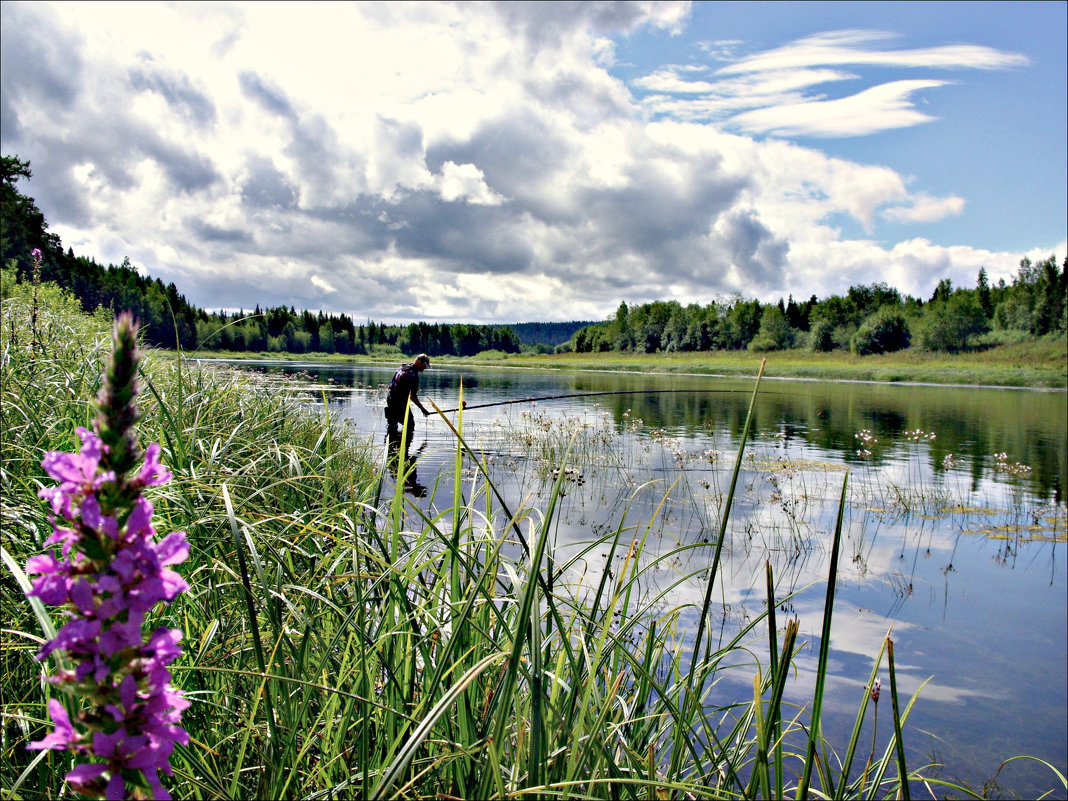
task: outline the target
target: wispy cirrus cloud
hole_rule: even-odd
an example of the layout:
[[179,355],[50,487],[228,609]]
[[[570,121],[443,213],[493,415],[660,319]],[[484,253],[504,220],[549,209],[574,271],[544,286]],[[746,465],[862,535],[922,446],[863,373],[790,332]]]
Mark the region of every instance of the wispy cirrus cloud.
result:
[[730,78],[691,80],[681,73],[701,70],[670,67],[656,72],[632,82],[633,87],[658,93],[641,99],[643,106],[655,114],[688,121],[701,122],[726,121],[745,110],[796,105],[811,100],[820,100],[824,96],[809,97],[804,92],[808,87],[855,79],[858,75],[831,69],[802,69],[756,73]]
[[716,84],[705,81],[697,81],[687,80],[679,75],[677,69],[660,70],[638,79],[633,82],[634,86],[652,91],[672,93],[691,94],[713,93],[717,91]]
[[[927,123],[936,118],[916,108],[918,92],[947,85],[950,81],[937,78],[906,78],[876,83],[845,96],[829,97],[824,93],[831,85],[865,81],[864,67],[942,70],[1002,70],[1029,65],[1028,57],[978,45],[958,44],[924,48],[892,49],[882,47],[896,36],[882,31],[847,30],[821,33],[798,40],[778,48],[731,59],[730,63],[695,80],[679,67],[661,69],[631,82],[635,89],[657,93],[643,98],[643,106],[654,114],[692,121],[718,122],[727,128],[753,134],[824,138],[861,136]],[[725,60],[739,45],[732,41],[729,48],[703,48],[710,59]]]
[[800,39],[785,46],[746,57],[719,70],[725,74],[733,74],[837,65],[861,65],[891,67],[955,69],[1004,69],[1027,65],[1031,62],[1023,55],[1002,52],[993,48],[978,45],[958,44],[935,47],[898,50],[883,50],[869,46],[896,38],[892,33],[867,30],[847,30],[822,33]]
[[748,111],[734,116],[730,123],[747,132],[770,134],[789,137],[829,137],[860,136],[932,121],[935,117],[916,110],[911,96],[920,90],[942,86],[948,82],[935,80],[903,80],[881,84],[847,97],[829,100],[807,100]]

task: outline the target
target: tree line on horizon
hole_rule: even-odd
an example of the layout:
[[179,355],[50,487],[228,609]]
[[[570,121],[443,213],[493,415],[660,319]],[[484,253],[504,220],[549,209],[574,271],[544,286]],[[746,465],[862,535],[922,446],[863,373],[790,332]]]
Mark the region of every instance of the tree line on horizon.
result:
[[613,318],[578,330],[564,348],[576,352],[632,351],[645,353],[726,350],[774,351],[800,347],[818,351],[848,350],[859,355],[889,353],[915,346],[928,351],[957,352],[989,345],[1068,333],[1068,256],[1059,268],[1053,255],[1040,262],[1022,259],[1018,273],[1009,285],[1002,279],[992,287],[984,268],[980,268],[975,288],[953,287],[950,279],[942,279],[928,301],[904,295],[883,283],[851,286],[846,293],[820,300],[814,295],[799,304],[793,298],[768,305],[736,295],[704,305],[659,301],[631,306],[621,302]]
[[[991,286],[981,267],[975,288],[953,287],[948,278],[941,281],[929,301],[909,297],[884,284],[856,285],[843,295],[767,304],[737,294],[705,305],[660,301],[630,306],[622,301],[613,318],[597,323],[529,323],[516,325],[529,337],[525,343],[511,326],[420,322],[400,325],[371,321],[357,325],[350,315],[296,310],[293,305],[234,312],[209,312],[188,302],[175,285],[144,276],[125,259],[121,265],[102,266],[93,259],[73,254],[48,227],[34,200],[18,190],[17,180],[31,178],[30,162],[3,155],[0,179],[0,266],[17,280],[52,281],[73,293],[88,313],[100,307],[131,312],[140,320],[146,341],[161,348],[216,351],[365,354],[395,348],[406,354],[470,356],[488,350],[514,354],[526,349],[584,352],[631,351],[647,353],[722,350],[772,351],[800,347],[821,351],[847,349],[861,355],[896,351],[913,346],[952,353],[996,341],[1068,332],[1068,257],[1059,269],[1053,256],[1036,263],[1024,258],[1013,282]],[[32,249],[42,250],[40,273],[35,279]]]

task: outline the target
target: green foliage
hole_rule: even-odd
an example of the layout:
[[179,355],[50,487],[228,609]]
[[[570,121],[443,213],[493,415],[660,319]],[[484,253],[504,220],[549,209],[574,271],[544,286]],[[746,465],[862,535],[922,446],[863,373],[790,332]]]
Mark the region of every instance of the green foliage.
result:
[[592,321],[572,321],[568,322],[536,322],[514,323],[495,327],[511,329],[519,340],[521,345],[528,346],[534,346],[543,345],[553,347],[567,343],[575,332],[584,327],[590,325]]
[[12,296],[15,287],[17,283],[17,274],[13,264],[9,267],[5,266],[0,268],[0,299],[6,299]]
[[834,338],[834,333],[835,327],[832,321],[828,319],[818,319],[812,326],[810,332],[809,346],[811,350],[819,352],[828,352],[837,348]]
[[431,356],[444,355],[473,356],[483,351],[491,350],[517,354],[520,350],[520,341],[511,328],[488,325],[444,324],[430,324],[419,321],[398,329],[395,341],[402,352],[411,355],[426,353]]
[[1000,329],[1025,331],[1034,336],[1068,333],[1068,257],[1058,271],[1054,256],[1033,264],[1027,257],[1021,261],[1019,273],[1010,286],[994,294],[998,301],[994,313],[994,326]]
[[33,200],[19,192],[15,185],[21,179],[29,179],[32,175],[29,162],[20,160],[16,157],[2,156],[0,160],[0,263],[7,265],[12,260],[19,275],[28,275],[31,268],[30,252],[37,247],[47,254],[59,248],[59,238],[47,232],[45,219]]
[[558,352],[557,348],[566,347],[566,343],[556,347],[543,343],[539,343],[535,345],[521,345],[521,352],[525,354],[547,355]]
[[836,349],[848,349],[851,345],[854,335],[858,329],[858,325],[851,321],[845,324],[837,326],[833,329],[832,338]]
[[836,295],[828,298],[818,304],[813,310],[811,315],[813,320],[829,323],[832,329],[841,326],[851,323],[857,323],[858,310],[851,298]]
[[755,300],[747,300],[737,295],[726,300],[704,306],[690,304],[684,307],[675,301],[652,303],[631,307],[621,303],[613,319],[581,328],[572,337],[565,350],[581,353],[635,350],[639,352],[700,352],[714,350],[749,350],[757,352],[786,349],[799,344],[817,351],[827,351],[849,347],[860,323],[882,308],[902,309],[912,302],[884,284],[851,287],[847,296],[833,296],[821,302],[814,296],[801,304],[791,301],[766,306]]
[[766,306],[762,312],[759,331],[747,347],[750,351],[760,352],[787,349],[794,344],[795,333],[783,311],[777,306]]
[[737,297],[725,312],[719,334],[719,346],[725,349],[745,349],[756,335],[759,330],[762,307],[758,300],[743,300]]
[[982,334],[990,329],[974,292],[957,291],[947,299],[930,303],[926,306],[924,315],[919,324],[918,343],[925,350],[933,351],[956,352],[967,349],[971,338]]
[[1035,299],[1033,324],[1030,332],[1038,337],[1051,333],[1065,332],[1065,313],[1068,304],[1068,257],[1059,272],[1052,256],[1038,264],[1039,276],[1035,283],[1034,294]]
[[993,298],[985,268],[981,267],[977,277],[977,297],[984,314],[988,319],[992,318],[994,311]]
[[791,326],[799,331],[810,331],[812,310],[818,305],[818,301],[815,295],[811,295],[810,299],[800,304],[796,303],[791,295],[786,305],[785,310],[787,317]]
[[867,318],[861,325],[852,339],[851,350],[858,355],[876,354],[899,351],[909,347],[911,338],[910,330],[904,315],[899,309],[887,305]]
[[949,300],[953,293],[952,283],[950,279],[946,278],[939,281],[930,301],[932,303],[943,303]]
[[898,290],[891,288],[884,283],[851,286],[848,291],[848,297],[853,307],[856,311],[853,322],[858,324],[881,308],[888,306],[899,306],[902,302],[902,298]]

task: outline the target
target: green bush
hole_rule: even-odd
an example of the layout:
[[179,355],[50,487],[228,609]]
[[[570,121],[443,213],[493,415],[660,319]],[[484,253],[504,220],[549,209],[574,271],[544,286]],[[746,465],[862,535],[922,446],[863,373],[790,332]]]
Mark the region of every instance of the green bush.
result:
[[792,346],[794,342],[794,331],[782,311],[775,305],[763,308],[759,330],[748,346],[749,351],[761,352],[786,349]]
[[969,339],[987,333],[989,325],[980,305],[973,293],[955,293],[947,300],[929,304],[919,327],[918,343],[923,349],[933,351],[955,352],[969,348]]
[[836,348],[845,350],[850,348],[854,336],[858,328],[856,324],[852,322],[846,322],[848,323],[836,325],[832,333],[832,339]]
[[852,338],[851,345],[852,351],[859,355],[877,354],[897,351],[910,347],[911,335],[907,321],[899,309],[887,306],[877,311],[865,320]]
[[810,340],[809,345],[811,350],[821,352],[828,352],[837,348],[834,338],[834,326],[832,322],[824,319],[820,319],[813,324],[810,330]]

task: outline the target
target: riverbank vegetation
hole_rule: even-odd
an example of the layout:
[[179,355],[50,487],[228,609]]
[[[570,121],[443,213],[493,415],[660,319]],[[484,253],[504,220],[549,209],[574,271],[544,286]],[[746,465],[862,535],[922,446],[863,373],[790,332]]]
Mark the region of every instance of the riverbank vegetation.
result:
[[786,303],[766,304],[736,296],[702,306],[672,301],[649,303],[630,308],[622,302],[613,319],[575,332],[568,345],[575,352],[690,352],[746,350],[759,353],[799,348],[821,353],[844,349],[859,356],[899,352],[911,348],[928,352],[959,353],[1049,336],[1063,338],[1068,330],[1068,257],[1060,267],[1052,256],[1036,264],[1023,258],[1018,274],[1009,285],[1003,280],[991,287],[984,268],[979,271],[975,289],[953,287],[948,278],[941,281],[927,303],[883,284],[851,286],[845,295],[796,303],[792,297]]
[[478,362],[550,369],[623,371],[741,376],[753,376],[763,357],[767,357],[766,375],[776,378],[976,385],[1065,389],[1068,385],[1068,341],[1063,337],[1046,337],[955,354],[929,352],[917,349],[870,356],[859,356],[848,351],[814,352],[800,347],[760,355],[747,351],[672,352],[647,354],[630,351],[613,351],[598,353],[527,354],[514,356],[484,354]]
[[[687,545],[649,560],[643,555],[652,520],[617,519],[577,556],[560,559],[551,545],[558,500],[568,478],[566,453],[543,506],[508,508],[457,430],[454,492],[433,508],[393,489],[392,479],[369,445],[335,420],[246,374],[148,352],[142,377],[140,438],[159,443],[174,480],[151,491],[158,531],[187,531],[190,555],[178,569],[190,588],[146,622],[183,631],[182,654],[171,666],[175,685],[193,703],[181,716],[190,741],[175,748],[168,787],[175,798],[489,797],[666,798],[822,796],[905,797],[922,781],[941,794],[976,795],[938,779],[938,768],[906,767],[903,744],[916,700],[897,695],[891,640],[857,681],[856,724],[847,742],[829,743],[820,736],[821,678],[809,703],[795,708],[782,697],[801,643],[796,620],[776,617],[788,604],[768,568],[766,609],[729,643],[716,645],[705,627],[716,619],[718,546],[711,567],[673,583],[698,582],[704,602],[675,605],[666,590],[649,591],[645,572],[707,544]],[[45,703],[58,689],[38,677],[56,666],[33,657],[58,617],[27,602],[24,567],[53,531],[46,506],[36,495],[49,481],[39,463],[45,451],[74,451],[76,427],[89,424],[107,350],[109,313],[82,314],[77,300],[55,287],[19,284],[0,306],[3,539],[2,774],[4,798],[59,798],[75,757],[64,750],[26,751],[49,731]],[[816,646],[821,677],[829,655],[840,519],[833,540],[822,638]],[[869,752],[858,736],[878,704],[881,677],[883,739]],[[718,678],[742,665],[752,673],[751,690],[730,698]],[[604,552],[618,571],[579,571]],[[734,485],[727,490],[718,537],[722,546]]]

